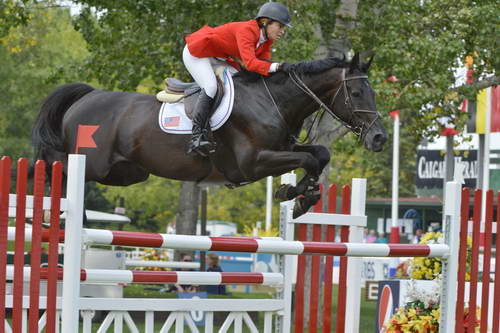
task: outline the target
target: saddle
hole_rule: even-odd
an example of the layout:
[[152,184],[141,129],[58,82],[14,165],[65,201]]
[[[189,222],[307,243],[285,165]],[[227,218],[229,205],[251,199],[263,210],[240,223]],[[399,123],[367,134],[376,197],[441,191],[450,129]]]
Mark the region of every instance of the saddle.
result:
[[[193,82],[184,82],[175,78],[165,78],[166,89],[155,95],[160,102],[173,103],[184,103],[185,112],[188,118],[192,120],[192,113],[201,89],[197,83]],[[211,113],[218,108],[224,94],[224,85],[221,78],[223,74],[223,67],[222,70],[217,70],[216,76],[217,82],[217,92],[212,106]]]

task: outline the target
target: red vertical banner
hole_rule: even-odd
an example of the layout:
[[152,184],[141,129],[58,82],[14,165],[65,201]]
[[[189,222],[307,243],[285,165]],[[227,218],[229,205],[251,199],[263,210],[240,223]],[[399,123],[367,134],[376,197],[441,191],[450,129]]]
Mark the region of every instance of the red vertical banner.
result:
[[58,269],[58,244],[60,240],[60,205],[62,189],[62,162],[54,162],[52,166],[51,193],[50,225],[49,234],[49,248],[48,267],[47,290],[47,312],[46,333],[56,333],[56,309],[57,291]]
[[45,161],[37,161],[35,165],[34,187],[33,196],[34,202],[33,209],[32,230],[31,251],[30,258],[31,264],[29,297],[30,301],[29,312],[29,332],[38,332],[39,311],[40,281],[41,250],[43,213],[43,203],[45,179]]
[[[333,276],[333,264],[334,256],[326,256],[325,262],[324,277],[323,312],[323,333],[331,333],[331,320],[332,322],[331,314],[332,298]],[[328,194],[328,213],[332,214],[336,212],[336,186],[330,184]],[[325,242],[335,242],[335,225],[327,225],[326,238]]]
[[460,236],[459,259],[457,285],[456,321],[455,333],[464,333],[464,303],[466,270],[467,248],[468,227],[469,213],[469,189],[465,187],[462,191],[461,206]]
[[5,318],[6,312],[5,308],[6,288],[6,276],[8,240],[8,222],[9,224],[8,216],[9,204],[10,180],[11,160],[7,157],[3,157],[0,161],[0,333],[5,333]]
[[500,132],[500,86],[494,86],[496,87],[491,87],[491,132]]
[[[337,307],[336,330],[337,333],[344,333],[345,329],[346,298],[347,292],[347,274],[348,258],[344,256],[340,257],[339,276],[338,294]],[[341,214],[350,214],[350,209],[351,191],[350,186],[344,185],[342,189],[342,203]],[[341,242],[348,242],[349,234],[349,226],[342,226],[340,234]]]
[[27,161],[24,157],[18,160],[17,166],[16,189],[16,197],[15,242],[14,265],[13,292],[12,325],[12,333],[22,333],[23,306],[23,293],[24,273],[25,253],[24,255],[25,237],[25,221],[26,205],[27,183]]

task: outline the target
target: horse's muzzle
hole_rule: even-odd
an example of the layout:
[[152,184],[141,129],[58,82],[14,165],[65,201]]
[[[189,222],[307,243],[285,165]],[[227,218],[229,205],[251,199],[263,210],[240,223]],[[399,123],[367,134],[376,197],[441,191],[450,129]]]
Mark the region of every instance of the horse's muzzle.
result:
[[384,129],[384,131],[377,130],[367,134],[364,144],[367,149],[376,152],[380,152],[388,138],[387,133]]

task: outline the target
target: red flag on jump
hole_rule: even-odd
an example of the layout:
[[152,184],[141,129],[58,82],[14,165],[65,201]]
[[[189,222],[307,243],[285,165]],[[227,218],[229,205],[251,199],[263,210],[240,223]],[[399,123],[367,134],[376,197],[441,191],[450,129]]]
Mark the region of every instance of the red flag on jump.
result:
[[98,125],[79,125],[78,128],[76,144],[75,153],[78,154],[79,152],[79,148],[96,148],[97,146],[94,140],[93,140],[92,136],[97,130],[100,126]]

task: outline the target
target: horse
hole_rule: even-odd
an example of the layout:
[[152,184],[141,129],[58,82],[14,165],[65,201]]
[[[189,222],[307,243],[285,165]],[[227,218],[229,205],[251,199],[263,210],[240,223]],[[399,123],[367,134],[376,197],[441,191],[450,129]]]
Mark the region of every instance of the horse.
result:
[[278,72],[268,76],[242,71],[233,76],[235,94],[232,114],[224,125],[212,133],[217,149],[207,157],[186,154],[190,135],[166,134],[158,126],[158,114],[161,104],[154,95],[100,90],[83,83],[71,83],[56,88],[43,102],[33,128],[32,138],[37,158],[44,160],[50,165],[55,160],[67,162],[67,155],[75,151],[78,125],[100,125],[99,129],[93,135],[97,148],[80,148],[80,153],[86,155],[86,181],[96,181],[104,185],[125,186],[145,181],[151,174],[175,180],[225,184],[229,186],[240,186],[257,181],[268,176],[277,176],[301,168],[305,170],[305,175],[296,186],[286,185],[277,190],[275,197],[280,200],[290,200],[298,197],[293,213],[295,217],[304,213],[318,201],[319,176],[330,159],[330,153],[324,146],[298,143],[296,137],[308,116],[323,108],[358,136],[368,150],[379,152],[387,139],[387,133],[375,105],[374,92],[369,83],[367,74],[373,57],[364,63],[358,53],[349,61],[332,58],[295,63],[288,72]]

